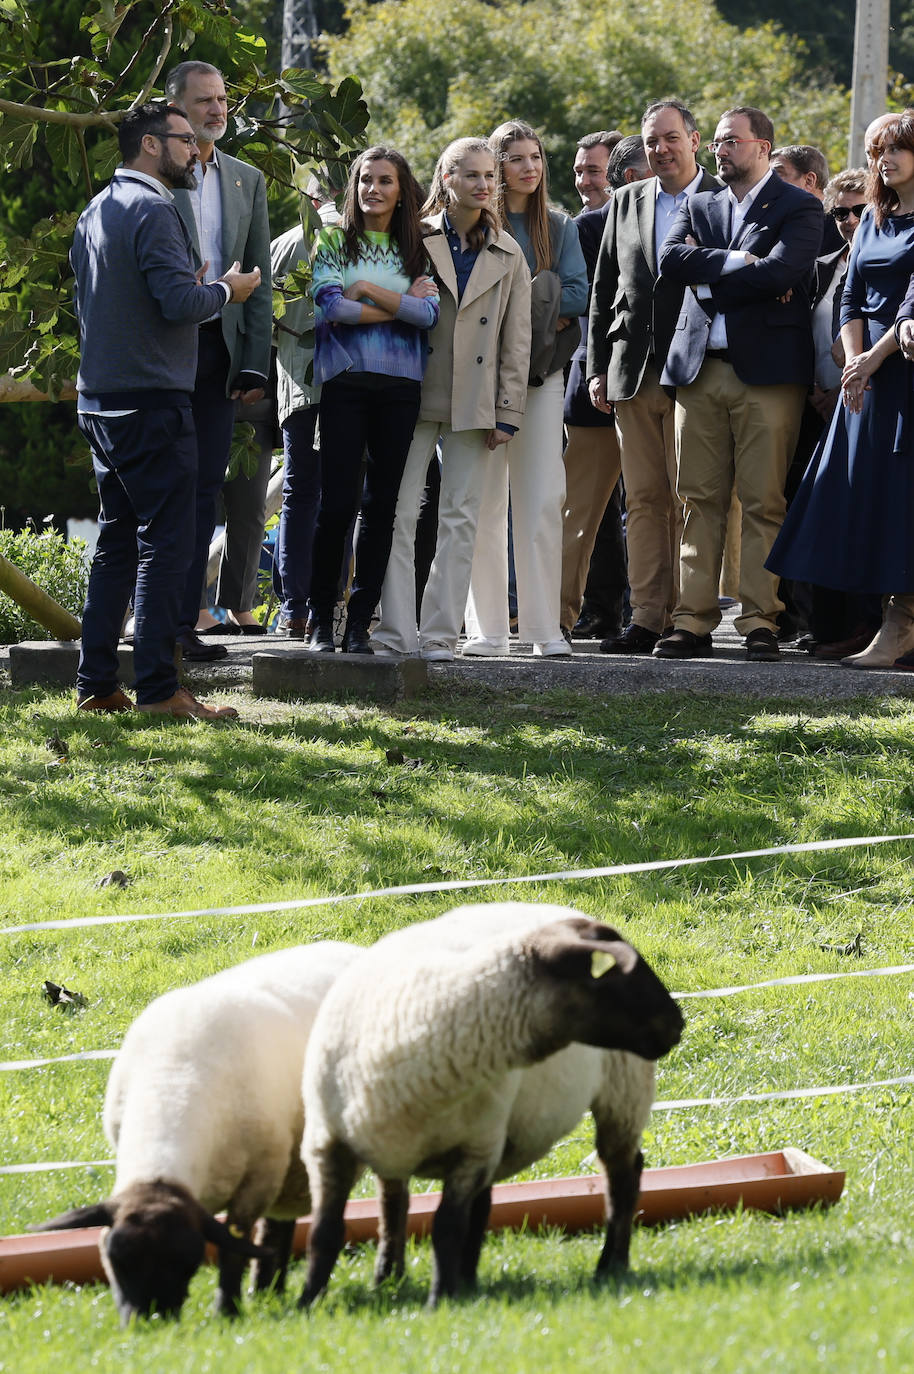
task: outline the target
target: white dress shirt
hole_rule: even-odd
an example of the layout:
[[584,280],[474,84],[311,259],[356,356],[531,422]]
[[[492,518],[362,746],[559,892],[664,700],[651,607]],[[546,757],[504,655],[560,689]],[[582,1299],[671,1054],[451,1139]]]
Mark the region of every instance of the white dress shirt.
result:
[[[745,194],[740,202],[734,194],[732,189],[728,188],[728,199],[731,213],[730,232],[730,241],[737,239],[749,210],[755,199],[774,173],[770,171]],[[726,350],[728,346],[725,316],[719,312],[713,318],[707,344],[708,349]],[[741,250],[730,250],[721,273],[721,277],[746,266],[745,252]],[[700,285],[696,293],[699,299],[710,299],[712,289],[707,285]]]
[[700,168],[694,179],[676,195],[667,194],[662,188],[659,178],[655,178],[655,191],[656,199],[654,239],[655,247],[655,263],[659,263],[660,251],[682,206],[698,187],[704,173]]

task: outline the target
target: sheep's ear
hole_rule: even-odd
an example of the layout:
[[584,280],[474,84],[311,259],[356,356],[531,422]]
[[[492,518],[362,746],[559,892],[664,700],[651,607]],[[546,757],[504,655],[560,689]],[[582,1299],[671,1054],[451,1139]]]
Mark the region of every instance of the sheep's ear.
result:
[[27,1230],[34,1233],[112,1225],[114,1214],[114,1205],[109,1199],[101,1202],[77,1208],[42,1223],[30,1225]]
[[[634,969],[638,958],[636,951],[614,931],[591,922],[574,920],[557,922],[539,929],[532,938],[531,947],[544,968],[555,977],[583,980],[591,980],[605,977],[612,970],[628,975]],[[607,934],[616,938],[606,938]]]
[[225,1225],[209,1213],[202,1209],[201,1231],[205,1239],[225,1251],[254,1259],[260,1258],[267,1259],[273,1257],[274,1251],[268,1247],[257,1245],[242,1233],[237,1227]]

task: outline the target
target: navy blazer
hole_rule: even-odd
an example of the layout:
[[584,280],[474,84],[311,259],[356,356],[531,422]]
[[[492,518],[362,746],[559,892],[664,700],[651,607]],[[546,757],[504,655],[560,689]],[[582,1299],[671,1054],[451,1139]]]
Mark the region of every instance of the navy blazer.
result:
[[907,292],[896,316],[896,323],[900,322],[907,319],[914,319],[914,274],[912,276],[909,283]]
[[[703,362],[713,315],[725,314],[729,357],[740,380],[749,385],[812,384],[814,368],[814,352],[810,319],[811,272],[821,245],[824,215],[818,199],[773,175],[755,198],[735,239],[731,239],[729,191],[697,192],[686,202],[659,255],[661,276],[694,288],[704,283],[711,287],[710,300],[699,301],[693,289],[686,292],[661,381],[666,385],[683,386],[693,382]],[[760,261],[721,275],[731,250],[752,251]],[[695,248],[684,243],[690,234],[699,243]],[[779,299],[790,291],[790,301]]]

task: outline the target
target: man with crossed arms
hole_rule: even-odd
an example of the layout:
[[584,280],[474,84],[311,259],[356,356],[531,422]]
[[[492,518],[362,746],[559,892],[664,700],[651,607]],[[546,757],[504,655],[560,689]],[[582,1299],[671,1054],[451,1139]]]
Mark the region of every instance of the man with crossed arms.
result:
[[777,617],[781,609],[777,576],[764,567],[785,512],[784,486],[788,463],[795,448],[806,394],[813,380],[814,358],[809,300],[811,272],[822,241],[823,212],[819,200],[776,176],[768,163],[775,135],[769,117],[754,107],[737,107],[722,114],[711,145],[724,189],[694,194],[681,210],[660,254],[661,279],[687,289],[661,381],[677,388],[675,424],[678,460],[678,492],[685,506],[680,558],[680,598],[674,614],[675,630],[654,647],[654,656],[677,660],[713,654],[711,633],[721,620],[718,594],[727,516],[734,486],[742,508],[739,590],[742,611],[735,622],[750,661],[778,660]]

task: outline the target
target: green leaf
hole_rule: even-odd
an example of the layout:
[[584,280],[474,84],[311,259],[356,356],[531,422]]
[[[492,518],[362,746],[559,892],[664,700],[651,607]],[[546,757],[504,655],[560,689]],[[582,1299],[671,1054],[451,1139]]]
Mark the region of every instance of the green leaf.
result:
[[77,184],[82,177],[82,162],[80,152],[80,141],[77,131],[71,126],[63,124],[48,125],[46,132],[46,145],[55,166],[64,168],[72,184]]
[[110,179],[116,167],[120,164],[121,156],[117,138],[113,136],[98,143],[93,147],[90,158],[90,163],[95,178],[100,181],[106,181]]
[[32,153],[36,140],[37,128],[35,124],[18,121],[6,116],[0,126],[0,157],[5,168],[23,168],[31,165]]
[[281,74],[281,87],[286,92],[290,92],[306,100],[314,100],[326,94],[328,90],[326,83],[318,79],[313,72],[297,68],[288,68]]

